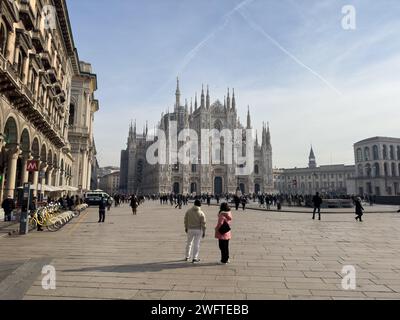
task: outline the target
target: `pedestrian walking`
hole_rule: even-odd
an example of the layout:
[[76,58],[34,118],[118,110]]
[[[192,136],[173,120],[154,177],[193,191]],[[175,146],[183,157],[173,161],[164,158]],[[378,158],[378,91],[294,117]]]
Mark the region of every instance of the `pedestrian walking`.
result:
[[315,196],[314,195],[312,202],[313,200],[314,207],[313,216],[313,220],[315,220],[315,215],[318,210],[319,220],[321,220],[321,205],[323,201],[318,192],[317,192]]
[[237,195],[235,195],[234,198],[235,208],[237,212],[239,209],[240,204],[241,200],[240,202],[240,197]]
[[8,196],[2,203],[2,207],[4,210],[5,216],[4,221],[9,222],[11,221],[12,213],[15,208],[15,203],[13,199],[9,194]]
[[186,212],[184,220],[185,231],[187,234],[186,257],[185,260],[189,262],[192,256],[192,263],[196,263],[201,262],[199,258],[201,238],[205,238],[206,226],[206,217],[204,213],[201,209],[201,202],[198,200],[196,200],[193,207]]
[[133,215],[137,215],[137,209],[139,205],[139,202],[136,196],[134,195],[131,196],[131,201],[130,205],[132,209]]
[[222,203],[220,209],[218,216],[218,220],[217,224],[215,228],[215,238],[218,239],[219,244],[219,248],[221,252],[221,257],[220,264],[229,264],[229,243],[232,237],[231,230],[232,215],[231,210],[227,203]]
[[247,202],[247,198],[244,196],[242,196],[241,201],[243,211],[245,211]]
[[356,215],[355,219],[358,220],[360,221],[358,222],[362,222],[362,218],[364,209],[362,205],[361,198],[359,197],[358,196],[355,200],[355,211]]
[[103,195],[99,204],[99,219],[98,223],[104,223],[105,221],[105,217],[107,202]]

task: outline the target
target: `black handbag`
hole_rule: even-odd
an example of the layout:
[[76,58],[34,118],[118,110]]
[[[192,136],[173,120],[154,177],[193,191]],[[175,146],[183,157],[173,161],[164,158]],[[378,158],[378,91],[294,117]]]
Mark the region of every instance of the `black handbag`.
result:
[[225,220],[224,222],[220,228],[219,227],[218,232],[222,235],[223,235],[229,232],[230,230],[231,232],[231,227],[229,225]]

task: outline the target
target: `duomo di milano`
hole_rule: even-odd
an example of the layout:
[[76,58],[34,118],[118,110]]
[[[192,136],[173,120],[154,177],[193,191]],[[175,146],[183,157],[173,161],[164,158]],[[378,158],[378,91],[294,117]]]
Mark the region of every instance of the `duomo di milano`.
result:
[[[224,150],[224,140],[221,138],[221,163],[216,165],[211,154],[208,164],[204,164],[204,158],[198,163],[172,163],[168,161],[164,164],[150,165],[146,158],[147,149],[156,141],[149,136],[148,126],[139,135],[135,124],[130,126],[127,148],[121,152],[120,192],[129,194],[136,193],[150,194],[165,193],[202,194],[206,193],[218,195],[229,193],[234,194],[239,189],[244,193],[273,192],[274,188],[273,180],[272,153],[271,139],[269,127],[263,126],[262,132],[261,145],[256,137],[254,144],[254,168],[250,169],[251,175],[236,176],[237,165],[234,160],[232,164],[223,160]],[[199,105],[196,96],[194,104],[181,105],[181,94],[178,79],[176,93],[176,100],[173,112],[161,115],[161,120],[157,128],[167,133],[173,121],[177,123],[177,133],[184,129],[193,129],[201,138],[201,131],[205,129],[222,131],[227,129],[232,132],[232,138],[235,130],[241,129],[246,133],[246,129],[252,129],[250,111],[248,111],[246,128],[241,124],[238,117],[236,101],[234,90],[231,97],[229,90],[223,104],[218,100],[211,104],[210,94],[207,86],[206,95],[203,88]],[[247,145],[245,135],[243,135],[243,146]],[[167,134],[166,141],[168,146],[170,142]],[[199,141],[199,146],[203,143]]]

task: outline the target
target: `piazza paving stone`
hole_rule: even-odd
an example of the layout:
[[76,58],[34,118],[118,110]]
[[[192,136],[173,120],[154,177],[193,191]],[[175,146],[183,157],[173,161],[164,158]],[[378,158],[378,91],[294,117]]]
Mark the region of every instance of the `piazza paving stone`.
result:
[[[107,212],[105,224],[97,224],[98,214],[96,207],[89,209],[56,233],[32,233],[26,236],[5,237],[0,239],[0,286],[3,290],[1,299],[14,298],[27,300],[48,299],[83,299],[196,300],[264,300],[291,299],[296,300],[321,299],[325,300],[364,299],[400,299],[400,257],[397,252],[400,247],[400,215],[388,209],[378,213],[380,206],[366,213],[363,224],[356,222],[352,213],[340,212],[323,214],[321,221],[311,219],[312,213],[304,209],[297,212],[233,211],[233,238],[230,244],[231,260],[230,265],[219,265],[220,255],[214,229],[217,219],[217,207],[202,207],[207,216],[207,231],[200,250],[201,263],[195,264],[183,261],[186,236],[183,225],[185,209],[179,210],[167,205],[162,207],[158,202],[148,202],[139,208],[138,216],[133,216],[129,207],[125,205]],[[56,268],[56,290],[46,290],[42,288],[42,264],[50,264]],[[356,290],[346,290],[342,289],[343,266],[354,266],[356,273]],[[24,270],[30,269],[29,276]]]

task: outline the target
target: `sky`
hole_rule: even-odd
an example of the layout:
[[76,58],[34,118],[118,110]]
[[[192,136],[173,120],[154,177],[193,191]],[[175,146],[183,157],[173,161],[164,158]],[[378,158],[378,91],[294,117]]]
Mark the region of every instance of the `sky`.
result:
[[[196,92],[200,93],[202,84],[209,85],[212,102],[224,99],[228,87],[235,89],[239,115],[242,123],[246,120],[247,106],[250,106],[253,127],[260,133],[263,122],[270,122],[273,152],[273,166],[280,168],[307,167],[310,148],[312,144],[319,165],[338,164],[354,164],[354,143],[367,138],[378,136],[399,137],[400,95],[400,2],[396,0],[334,0],[113,0],[67,0],[75,43],[81,60],[91,63],[98,78],[98,89],[96,96],[100,103],[100,110],[95,116],[95,138],[100,166],[120,165],[120,151],[126,147],[130,121],[135,118],[140,132],[148,119],[150,128],[157,124],[163,111],[173,110],[175,100],[176,76],[180,78],[182,100],[193,98]],[[355,10],[355,29],[344,29],[342,22],[347,20],[348,12],[341,12],[344,5],[351,5]]]

